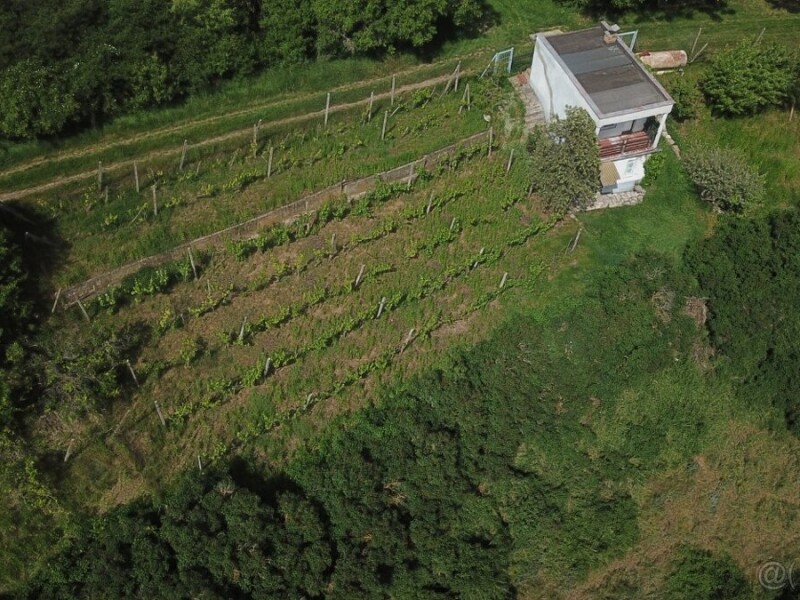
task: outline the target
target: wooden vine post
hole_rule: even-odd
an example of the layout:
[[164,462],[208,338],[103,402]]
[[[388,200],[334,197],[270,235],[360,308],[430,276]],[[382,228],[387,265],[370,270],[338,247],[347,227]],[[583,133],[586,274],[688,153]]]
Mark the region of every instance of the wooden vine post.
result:
[[329,91],[327,94],[324,121],[324,125],[327,127],[328,122],[330,105],[331,94]]
[[188,147],[188,140],[184,140],[184,142],[182,150],[181,159],[179,167],[179,171],[183,171],[187,151]]
[[396,77],[394,74],[392,77],[392,79],[391,96],[390,101],[391,106],[394,106],[395,97]]
[[389,112],[387,109],[384,114],[384,116],[381,135],[381,138],[382,142],[385,138],[385,135]]
[[140,193],[140,184],[138,170],[138,166],[137,161],[134,161],[134,175],[136,194]]

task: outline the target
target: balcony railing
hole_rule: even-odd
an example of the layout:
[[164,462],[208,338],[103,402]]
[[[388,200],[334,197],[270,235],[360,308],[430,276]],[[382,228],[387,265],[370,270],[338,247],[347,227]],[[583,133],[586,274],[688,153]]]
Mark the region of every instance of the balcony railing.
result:
[[651,140],[646,130],[622,135],[598,140],[598,144],[600,152],[600,158],[604,159],[651,150]]

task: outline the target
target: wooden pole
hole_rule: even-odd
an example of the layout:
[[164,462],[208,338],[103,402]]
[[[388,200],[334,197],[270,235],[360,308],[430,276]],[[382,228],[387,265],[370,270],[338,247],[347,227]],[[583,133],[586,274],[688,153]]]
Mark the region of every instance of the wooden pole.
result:
[[360,268],[359,272],[355,280],[354,287],[354,289],[358,287],[362,277],[365,269],[365,265],[363,263]]
[[71,438],[66,451],[64,458],[64,462],[66,463],[70,457],[74,442],[74,438]]
[[155,407],[160,420],[163,427],[166,427],[166,423],[163,415],[158,402],[154,400]]
[[700,36],[702,32],[702,27],[700,27],[695,38],[690,52],[690,56],[694,55],[694,52]]
[[137,161],[134,161],[134,170],[135,186],[137,195],[140,191],[140,186]]
[[411,342],[415,332],[415,328],[412,328],[409,332],[406,338],[401,347],[400,352],[401,354],[405,350],[409,343]]
[[382,297],[381,301],[380,302],[376,316],[376,319],[380,318],[381,315],[383,311],[386,301],[386,297]]
[[126,363],[130,373],[137,388],[138,386],[139,388],[139,382],[131,363],[129,359],[126,359]]
[[261,118],[259,120],[255,125],[254,123],[253,132],[253,140],[252,142],[254,146],[256,146],[258,142],[258,131],[262,122]]
[[763,37],[766,28],[764,26],[761,31],[755,42],[755,45],[759,45]]
[[455,226],[456,222],[456,217],[453,217],[449,228],[449,232],[452,232]]
[[243,343],[244,339],[245,330],[247,321],[247,317],[245,314],[238,336],[238,341],[240,344]]
[[197,166],[196,164],[195,176],[199,175],[199,172],[202,161],[198,161]]
[[506,170],[506,174],[508,174],[511,168],[513,162],[514,154],[514,149],[512,149],[510,153],[508,161]]
[[87,322],[90,322],[90,318],[85,308],[81,302],[80,299],[76,299],[77,303],[83,315]]
[[572,244],[571,243],[570,253],[574,250],[579,240],[582,231],[582,227],[581,229],[579,229],[575,238]]
[[330,253],[329,258],[331,258],[332,259],[336,252],[336,234],[335,231],[332,235],[330,245]]
[[272,167],[273,161],[274,147],[270,146],[269,152],[268,165],[267,174],[267,178],[271,178]]
[[157,188],[156,184],[152,184],[152,192],[153,208],[154,216],[158,215],[157,193]]
[[63,289],[59,288],[56,293],[54,303],[52,307],[51,314],[54,314],[58,304],[62,290]]
[[324,121],[324,125],[327,126],[328,122],[329,114],[330,102],[331,94],[329,91],[327,94]]
[[183,171],[188,145],[188,140],[184,140],[184,142],[182,150],[181,160],[180,162],[179,171]]
[[201,474],[202,472],[202,467],[201,458],[199,454],[197,456],[198,467]]
[[371,116],[373,107],[374,97],[374,90],[370,95],[369,105],[368,110],[368,122],[372,121],[371,120]]
[[263,372],[263,377],[265,378],[269,375],[272,363],[272,359],[271,358],[267,358]]
[[795,103],[793,100],[792,104],[789,117],[789,118],[790,123],[793,119],[795,111]]
[[428,203],[426,209],[426,215],[430,213],[434,196],[433,190],[430,194]]
[[197,280],[198,276],[196,266],[193,257],[193,255],[191,247],[188,250],[188,254],[190,262],[191,267],[194,275],[194,279]]
[[381,136],[381,140],[385,140],[385,135],[388,118],[389,112],[390,111],[386,110],[384,116],[382,130]]
[[491,157],[492,152],[493,140],[493,127],[490,127],[489,130],[488,154],[488,157]]
[[391,98],[391,106],[394,106],[395,94],[396,81],[396,77],[394,74],[392,77]]
[[102,162],[98,162],[97,178],[97,182],[98,190],[102,190],[103,173],[103,169]]
[[471,104],[470,87],[467,83],[466,88],[467,109],[469,111],[471,107]]
[[454,92],[458,92],[458,87],[460,75],[461,61],[459,61],[456,68],[455,79],[454,88]]
[[508,276],[508,272],[505,272],[501,280],[500,285],[500,289],[504,288],[505,285],[507,281]]

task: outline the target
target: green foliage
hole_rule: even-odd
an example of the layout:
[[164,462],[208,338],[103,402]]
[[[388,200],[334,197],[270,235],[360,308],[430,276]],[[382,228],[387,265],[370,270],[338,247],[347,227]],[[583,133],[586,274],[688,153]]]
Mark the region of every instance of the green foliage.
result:
[[696,117],[703,104],[703,96],[697,83],[694,79],[684,76],[669,78],[667,88],[675,103],[670,116],[678,121],[684,121]]
[[25,138],[62,133],[67,126],[97,124],[119,114],[165,104],[215,85],[220,79],[251,74],[258,69],[307,61],[322,55],[381,53],[401,48],[420,48],[430,43],[446,28],[474,28],[483,13],[479,0],[415,0],[401,4],[379,0],[352,2],[340,0],[313,0],[266,2],[237,0],[77,0],[27,3],[11,0],[0,7],[0,23],[17,32],[0,42],[0,137]]
[[416,1],[400,3],[383,0],[360,0],[356,2],[345,0],[312,0],[311,4],[318,24],[317,36],[317,51],[324,55],[340,55],[376,51],[393,51],[403,48],[421,48],[433,40],[441,23],[451,23],[457,27],[471,26],[481,18],[481,5],[473,0],[456,0]]
[[[244,482],[238,483],[228,474],[213,473],[200,475],[194,473],[185,477],[158,499],[138,501],[81,524],[65,551],[56,558],[22,594],[21,598],[57,600],[79,597],[108,598],[220,598],[319,597],[325,589],[332,557],[323,522],[317,508],[284,480],[262,481],[250,475],[243,475]],[[248,489],[247,483],[255,484],[256,489]]]
[[754,114],[768,107],[782,104],[788,98],[792,88],[796,83],[798,72],[798,59],[785,48],[774,44],[755,44],[748,40],[722,52],[713,59],[701,82],[701,87],[712,110],[719,114],[735,116]]
[[736,213],[740,213],[761,203],[765,196],[765,177],[757,172],[740,152],[729,149],[698,144],[684,148],[683,163],[688,174],[703,199],[707,201],[718,210]]
[[528,145],[534,167],[531,176],[534,190],[541,198],[547,209],[558,215],[562,215],[571,208],[584,206],[593,199],[600,186],[599,171],[599,151],[596,140],[594,123],[586,111],[572,107],[567,109],[566,119],[556,119],[545,126],[535,128],[528,139]]
[[649,155],[645,164],[645,176],[640,184],[645,188],[657,181],[664,168],[665,160],[665,156],[662,151]]
[[60,74],[58,69],[48,68],[31,60],[23,60],[0,72],[0,135],[10,138],[26,138],[57,133],[70,121],[77,116],[78,104],[67,89],[67,84]]
[[784,416],[787,426],[796,433],[800,432],[800,402],[797,396],[797,382],[800,378],[800,345],[800,317],[797,312],[796,299],[800,293],[800,214],[793,209],[757,219],[722,219],[712,237],[700,242],[687,253],[687,263],[696,274],[704,295],[708,297],[710,312],[709,327],[714,345],[725,356],[742,396],[754,405],[763,409],[773,406]]
[[714,556],[711,552],[692,547],[684,546],[679,551],[667,580],[663,597],[667,600],[684,600],[688,598],[695,600],[744,600],[752,597],[747,580],[738,565],[727,555]]

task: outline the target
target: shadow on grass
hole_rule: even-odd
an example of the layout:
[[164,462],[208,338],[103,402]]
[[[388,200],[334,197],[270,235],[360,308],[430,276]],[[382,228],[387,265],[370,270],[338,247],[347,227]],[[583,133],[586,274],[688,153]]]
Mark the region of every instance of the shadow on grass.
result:
[[[565,3],[575,5],[587,16],[596,21],[604,19],[610,22],[623,21],[637,24],[655,21],[668,22],[691,19],[700,14],[705,15],[715,21],[722,21],[723,17],[733,15],[736,11],[728,5],[727,0],[681,0],[674,2],[667,0],[647,0],[641,3],[623,1],[618,4],[606,2],[602,0],[560,0]],[[790,2],[794,0],[776,0]]]

